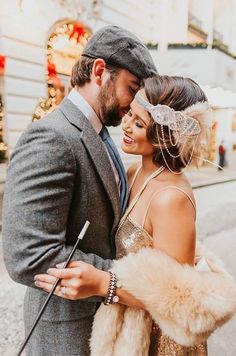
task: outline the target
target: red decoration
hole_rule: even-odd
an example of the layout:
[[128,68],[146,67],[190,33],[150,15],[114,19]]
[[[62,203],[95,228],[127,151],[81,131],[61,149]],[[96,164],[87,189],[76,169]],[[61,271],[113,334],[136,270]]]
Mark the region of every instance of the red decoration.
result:
[[3,75],[5,70],[6,58],[6,56],[2,55],[0,55],[0,75]]
[[48,61],[47,67],[48,71],[48,75],[49,77],[53,76],[57,74],[55,65],[53,63],[49,62]]
[[49,62],[48,62],[47,66],[49,79],[52,81],[53,85],[56,89],[63,87],[63,85],[58,75],[57,76],[56,67],[53,63]]
[[81,37],[86,33],[84,26],[80,23],[75,23],[74,22],[72,31],[69,37],[69,39],[74,38],[79,42]]

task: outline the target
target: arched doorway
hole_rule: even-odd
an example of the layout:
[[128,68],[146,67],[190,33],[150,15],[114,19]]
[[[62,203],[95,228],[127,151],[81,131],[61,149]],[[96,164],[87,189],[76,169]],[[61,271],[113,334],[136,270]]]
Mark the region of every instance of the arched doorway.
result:
[[40,98],[38,105],[33,116],[33,121],[40,119],[48,113],[54,110],[60,103],[70,90],[70,77],[73,65],[79,58],[88,39],[92,33],[90,29],[82,23],[76,21],[66,20],[60,22],[55,25],[50,33],[47,43],[47,72],[46,77],[48,89],[48,99]]

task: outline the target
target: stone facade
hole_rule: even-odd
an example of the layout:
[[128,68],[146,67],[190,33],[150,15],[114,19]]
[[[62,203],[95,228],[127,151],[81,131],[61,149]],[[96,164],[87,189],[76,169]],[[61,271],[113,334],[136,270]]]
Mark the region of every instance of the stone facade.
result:
[[[87,1],[79,0],[44,0],[40,1],[32,0],[0,0],[0,54],[6,55],[6,67],[4,75],[0,77],[1,85],[3,89],[5,140],[10,154],[22,132],[32,120],[32,115],[40,97],[47,97],[46,68],[46,57],[47,41],[56,23],[64,20],[79,21],[86,25],[93,32],[102,26],[109,24],[116,24],[124,27],[135,33],[142,41],[151,45],[159,44],[157,49],[151,51],[160,73],[166,74],[190,76],[204,86],[212,101],[214,108],[219,111],[219,121],[223,115],[225,108],[230,109],[231,114],[226,116],[229,121],[235,113],[236,100],[232,95],[236,90],[236,61],[233,57],[236,53],[236,24],[234,20],[236,13],[236,0],[230,0],[224,1],[224,7],[221,0],[145,0],[118,0],[114,1],[104,0]],[[186,44],[191,40],[197,42],[206,41],[207,49],[185,48],[176,47],[168,50],[168,44]],[[214,38],[227,47],[225,53],[216,49],[212,49]],[[225,134],[225,130],[221,130],[217,137],[217,141],[226,137],[231,140],[230,131]],[[222,95],[217,97],[213,88],[219,88],[224,91],[225,103],[222,103]],[[118,145],[120,140],[120,128],[111,130]],[[230,123],[225,126],[230,127]]]

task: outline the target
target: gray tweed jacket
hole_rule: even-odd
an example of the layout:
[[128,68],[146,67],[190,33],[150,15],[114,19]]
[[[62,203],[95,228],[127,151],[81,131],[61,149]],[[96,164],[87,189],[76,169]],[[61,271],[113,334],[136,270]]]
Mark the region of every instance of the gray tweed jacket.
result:
[[[5,264],[10,275],[15,281],[28,286],[25,303],[25,314],[26,322],[32,321],[46,298],[46,293],[34,287],[33,279],[35,274],[46,271],[49,267],[66,260],[85,221],[89,220],[91,224],[84,238],[74,256],[74,260],[81,260],[86,261],[101,269],[106,270],[110,267],[111,261],[115,256],[115,250],[114,237],[120,217],[120,207],[118,189],[110,162],[101,139],[96,133],[89,122],[75,105],[65,98],[61,105],[52,113],[45,118],[31,125],[21,137],[13,154],[9,164],[4,196],[3,217],[3,243]],[[64,323],[68,321],[85,320],[95,313],[100,298],[90,298],[79,301],[70,301],[54,296],[47,307],[41,321],[59,322]],[[88,339],[89,335],[84,335],[82,330],[79,335],[73,335],[68,322],[67,335],[61,335],[61,343],[66,337],[66,342],[75,343],[74,338]],[[69,354],[82,355],[76,347]],[[50,346],[46,355],[53,355],[60,352],[55,350],[50,352]],[[39,350],[32,350],[31,354],[38,355],[44,354]]]

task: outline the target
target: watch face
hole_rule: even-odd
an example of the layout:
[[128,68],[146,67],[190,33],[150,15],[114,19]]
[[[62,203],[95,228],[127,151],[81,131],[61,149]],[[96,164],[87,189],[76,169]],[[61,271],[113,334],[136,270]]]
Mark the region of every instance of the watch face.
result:
[[113,297],[113,303],[118,303],[119,301],[119,297],[117,295]]

